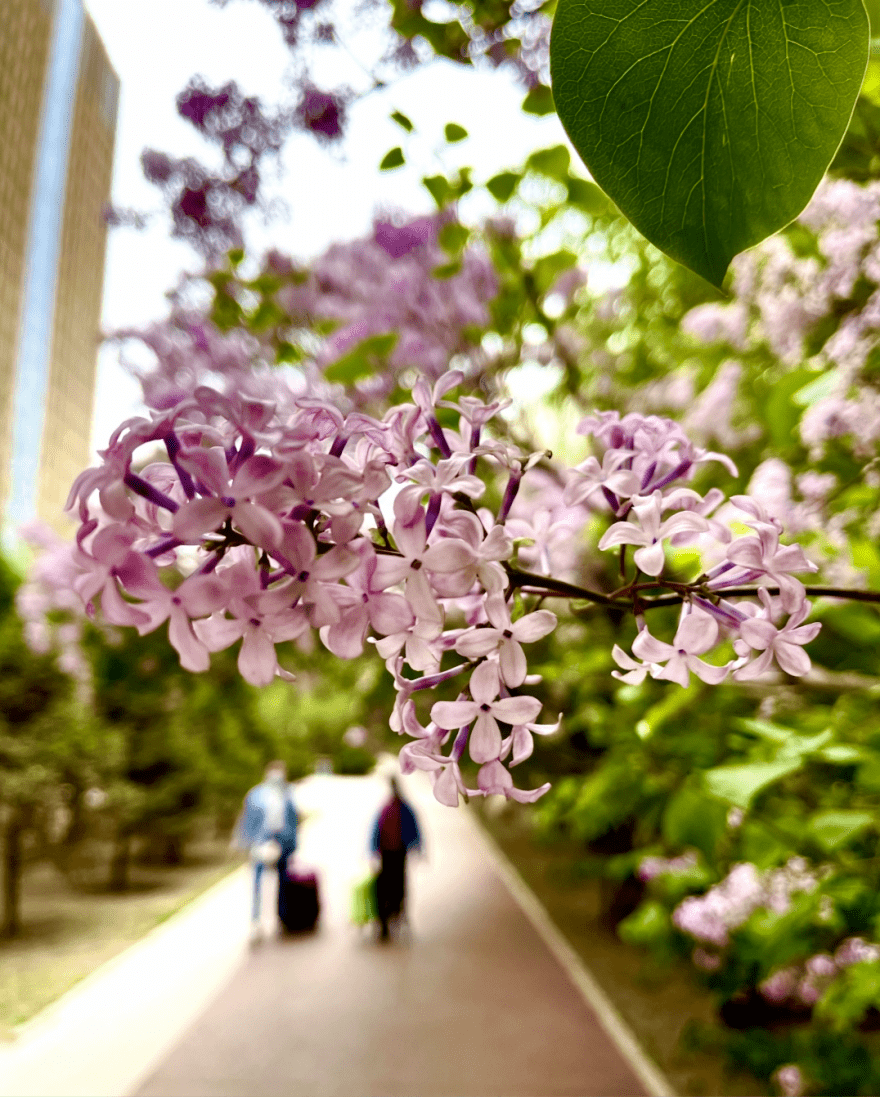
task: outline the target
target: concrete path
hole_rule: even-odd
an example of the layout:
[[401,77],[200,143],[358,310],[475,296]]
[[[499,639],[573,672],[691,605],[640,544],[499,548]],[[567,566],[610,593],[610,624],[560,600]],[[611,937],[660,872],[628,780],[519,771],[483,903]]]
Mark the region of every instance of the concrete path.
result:
[[[0,1051],[0,1095],[138,1094],[147,1097],[257,1097],[287,1093],[311,1097],[581,1097],[669,1093],[664,1082],[599,998],[589,1005],[590,983],[532,910],[510,892],[510,868],[500,865],[468,813],[441,808],[420,779],[404,782],[425,831],[427,858],[411,861],[409,908],[413,939],[384,946],[347,924],[351,887],[368,867],[365,849],[370,823],[386,793],[383,780],[315,776],[300,786],[299,803],[311,816],[303,830],[300,860],[320,870],[323,908],[319,933],[287,940],[270,933],[257,947],[246,948],[249,882],[245,871],[234,875],[63,1000],[14,1046]],[[269,932],[274,896],[267,890],[265,920]]]

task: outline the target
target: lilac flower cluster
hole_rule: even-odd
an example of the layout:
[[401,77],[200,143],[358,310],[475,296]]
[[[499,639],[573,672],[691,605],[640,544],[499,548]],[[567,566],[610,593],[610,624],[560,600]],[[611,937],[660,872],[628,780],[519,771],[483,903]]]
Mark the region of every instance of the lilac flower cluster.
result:
[[815,1005],[842,971],[856,964],[865,963],[877,963],[880,959],[880,945],[866,941],[860,937],[851,937],[844,940],[832,954],[819,952],[802,963],[778,969],[760,984],[758,988],[763,997],[774,1005],[789,1004],[810,1007]]
[[679,929],[693,937],[702,944],[721,950],[728,945],[730,932],[744,924],[754,911],[762,907],[781,914],[789,909],[793,894],[813,891],[819,885],[819,875],[810,869],[802,858],[792,856],[784,867],[760,872],[753,863],[743,862],[734,866],[725,878],[702,895],[686,897],[673,912],[673,922]]
[[802,1097],[805,1092],[806,1082],[801,1069],[797,1064],[785,1064],[776,1071],[773,1076],[783,1097]]
[[369,336],[396,332],[397,338],[389,358],[391,369],[357,384],[364,396],[375,400],[388,397],[403,370],[414,369],[434,382],[448,371],[450,360],[457,355],[473,356],[478,351],[467,332],[485,328],[490,319],[487,304],[498,292],[498,277],[487,254],[475,246],[463,249],[456,273],[439,280],[433,271],[450,260],[440,243],[441,231],[455,219],[449,211],[404,221],[377,217],[370,237],[333,245],[313,262],[305,279],[278,292],[278,302],[295,321],[332,320],[336,327],[317,353],[317,363],[323,368],[333,363]]
[[786,365],[800,365],[807,356],[808,340],[828,318],[834,318],[833,332],[810,361],[819,375],[826,374],[823,391],[810,400],[800,424],[801,439],[817,457],[831,438],[851,434],[859,453],[872,455],[880,434],[880,396],[865,369],[877,345],[880,328],[880,183],[873,181],[863,186],[846,179],[825,180],[797,221],[815,237],[818,255],[800,255],[785,235],[774,236],[734,260],[733,300],[728,304],[706,304],[693,309],[684,319],[682,326],[704,342],[724,341],[743,353],[764,345]]
[[82,628],[85,619],[83,603],[74,586],[79,572],[69,543],[39,519],[20,529],[24,539],[36,553],[27,578],[16,591],[16,610],[23,624],[25,642],[32,651],[43,654],[55,651],[57,668],[77,681],[79,693],[84,700],[88,698],[91,685],[90,668],[81,648]]
[[[167,621],[169,639],[187,670],[206,670],[211,654],[241,640],[238,669],[255,686],[289,675],[277,662],[276,644],[314,635],[339,658],[355,658],[370,639],[394,678],[397,695],[390,726],[415,740],[401,751],[402,766],[431,773],[437,799],[454,806],[462,793],[532,801],[548,789],[516,790],[509,771],[532,754],[534,734],[550,734],[559,724],[536,724],[542,703],[518,690],[539,680],[529,676],[524,647],[548,635],[557,625],[554,613],[515,602],[515,594],[581,598],[633,610],[639,627],[631,656],[614,645],[615,677],[634,684],[649,675],[687,685],[691,671],[707,682],[756,677],[776,662],[789,673],[804,674],[811,664],[803,649],[820,625],[801,625],[810,607],[794,571],[814,570],[799,547],[780,545],[780,523],[751,497],[733,496],[741,534],[719,517],[723,493],[714,488],[704,496],[683,484],[702,463],[715,461],[736,472],[728,457],[698,449],[673,421],[639,414],[597,413],[579,426],[605,450],[565,473],[490,430],[508,401],[447,396],[465,377],[453,369],[430,386],[424,376],[413,385],[412,398],[377,417],[302,385],[299,395],[287,387],[278,401],[198,385],[148,418],[130,419],[114,432],[100,466],[82,473],[67,503],[80,517],[72,586],[90,608],[98,596],[105,621],[149,632]],[[623,587],[606,595],[547,574],[566,553],[598,511],[614,519],[597,547],[618,550]],[[650,634],[643,614],[663,590],[683,611],[671,645]],[[695,544],[710,568],[690,583],[666,576],[667,551]],[[414,695],[459,678],[467,680],[456,699],[434,702],[427,726],[420,723]],[[717,667],[701,657],[729,636],[737,659]],[[526,537],[539,572],[521,571],[514,539]],[[466,789],[460,764],[466,749],[479,768],[475,789]],[[521,485],[533,468],[537,491],[516,511]],[[489,481],[496,485],[497,507],[479,506]],[[458,429],[440,426],[439,409],[458,414]],[[635,571],[627,580],[627,550],[632,546]]]
[[646,882],[664,875],[685,875],[697,867],[698,863],[697,854],[693,851],[689,851],[674,858],[666,858],[658,856],[648,856],[643,858],[639,864],[637,874],[639,879]]
[[[323,381],[323,372],[369,337],[397,334],[385,367],[346,386],[345,401],[365,411],[386,400],[407,372],[416,371],[433,382],[445,374],[453,357],[470,376],[486,365],[486,356],[472,333],[485,328],[490,318],[487,304],[498,292],[498,280],[489,257],[478,246],[465,247],[457,272],[442,280],[432,274],[448,257],[437,239],[453,215],[449,212],[407,220],[378,217],[368,237],[333,245],[306,269],[297,269],[292,260],[276,251],[266,255],[266,272],[287,282],[275,293],[274,302],[286,320],[282,325],[284,337],[295,340],[306,332],[306,357],[298,368],[306,384],[283,379],[274,365],[275,351],[270,332],[256,333],[238,328],[221,334],[202,311],[187,304],[183,288],[169,318],[145,328],[114,331],[113,338],[125,347],[132,340],[147,350],[152,363],[148,368],[132,363],[129,367],[141,381],[147,406],[162,410],[186,398],[199,384],[221,386],[226,393],[246,392],[252,397],[291,404],[303,394],[343,400],[339,388]],[[331,323],[333,331],[324,338],[316,337],[314,328]]]
[[[800,546],[780,544],[781,523],[756,499],[740,494],[730,498],[748,532],[737,537],[717,513],[725,495],[715,487],[704,496],[683,484],[701,463],[719,461],[735,476],[736,468],[726,456],[696,448],[678,424],[667,418],[631,413],[621,418],[617,412],[605,412],[583,420],[578,431],[592,435],[605,448],[600,459],[592,455],[570,473],[564,499],[578,504],[596,497],[603,499],[617,519],[601,538],[599,550],[620,550],[621,578],[626,576],[625,553],[632,546],[636,575],[614,594],[633,598],[639,629],[630,655],[615,644],[612,655],[622,671],[612,672],[622,681],[636,685],[649,676],[688,685],[691,672],[706,683],[718,684],[732,672],[737,681],[755,678],[776,664],[787,673],[802,677],[812,665],[802,647],[816,637],[820,624],[802,625],[811,610],[803,585],[792,573],[817,571]],[[681,619],[671,644],[652,635],[640,610],[640,595],[663,588],[683,594]],[[703,561],[717,560],[693,582],[684,583],[662,576],[667,566],[667,550],[696,545]],[[772,582],[779,596],[759,588],[760,609],[753,601],[733,603],[728,598],[741,593],[743,585]],[[717,666],[701,658],[726,639],[731,639],[736,658]]]
[[[414,403],[394,407],[381,420],[356,411],[344,416],[332,403],[303,396],[292,411],[246,397],[228,397],[204,386],[166,411],[129,420],[114,432],[100,467],[87,470],[74,483],[68,505],[81,519],[73,556],[79,572],[71,585],[92,610],[97,598],[105,621],[147,633],[168,622],[168,636],[186,670],[206,670],[212,653],[241,640],[238,669],[255,686],[290,674],[279,665],[275,645],[316,632],[325,646],[342,659],[359,655],[369,634],[393,675],[398,694],[390,726],[416,740],[402,752],[403,768],[429,771],[438,800],[455,806],[460,793],[532,801],[548,789],[517,790],[505,763],[515,766],[531,754],[534,734],[547,734],[558,725],[535,724],[542,702],[518,691],[529,680],[523,647],[551,633],[556,615],[541,608],[514,619],[505,565],[514,550],[505,522],[529,457],[485,430],[502,405],[468,397],[443,399],[463,378],[452,371],[431,391],[423,380],[414,387]],[[427,727],[419,723],[414,695],[460,677],[458,700],[434,702]],[[476,470],[507,479],[498,513],[474,505],[486,489]],[[466,748],[479,767],[476,789],[465,789],[459,764]],[[459,430],[440,428],[437,404],[459,412]],[[143,447],[163,448],[141,467]],[[445,652],[453,657],[453,666],[440,669]]]

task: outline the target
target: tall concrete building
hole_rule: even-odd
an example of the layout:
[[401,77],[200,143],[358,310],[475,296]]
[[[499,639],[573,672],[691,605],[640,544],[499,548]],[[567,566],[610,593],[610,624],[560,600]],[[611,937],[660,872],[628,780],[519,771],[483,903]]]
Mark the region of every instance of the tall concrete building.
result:
[[39,515],[61,532],[72,529],[62,510],[72,480],[88,463],[98,343],[106,235],[103,208],[109,200],[119,83],[81,0],[2,0],[3,18],[0,24],[0,492],[6,540],[18,525]]

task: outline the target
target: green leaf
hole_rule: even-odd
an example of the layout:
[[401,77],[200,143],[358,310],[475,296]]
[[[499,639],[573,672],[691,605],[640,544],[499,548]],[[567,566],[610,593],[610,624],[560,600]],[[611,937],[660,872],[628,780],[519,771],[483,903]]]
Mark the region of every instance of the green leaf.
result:
[[776,380],[769,390],[764,406],[764,419],[768,426],[772,442],[777,451],[785,451],[791,447],[796,427],[802,414],[801,410],[793,401],[793,394],[816,377],[813,371],[797,369]]
[[325,369],[324,375],[327,380],[334,383],[350,384],[373,374],[383,363],[396,344],[398,337],[396,331],[373,335],[363,340],[344,356],[338,359]]
[[543,116],[555,112],[555,106],[551,89],[545,85],[539,84],[528,92],[521,105],[521,111],[538,116]]
[[801,758],[779,762],[759,763],[716,767],[703,772],[703,778],[706,788],[715,796],[745,810],[749,807],[753,798],[760,790],[784,776],[794,772],[801,767]]
[[409,118],[400,111],[393,111],[390,116],[392,120],[393,120],[407,132],[412,132],[414,128],[413,124]]
[[777,743],[785,743],[796,733],[792,729],[777,725],[769,721],[749,718],[739,718],[735,720],[736,726],[745,731]]
[[434,199],[439,208],[443,208],[450,199],[453,189],[444,175],[435,175],[422,178],[422,182]]
[[248,319],[248,327],[255,332],[263,332],[290,320],[290,316],[273,301],[265,299]]
[[453,123],[447,123],[444,129],[446,141],[450,143],[456,143],[466,139],[469,135],[467,130],[459,124]]
[[527,166],[535,171],[548,177],[567,184],[569,175],[570,155],[568,148],[563,145],[557,145],[531,153],[527,160]]
[[873,817],[869,812],[850,810],[832,810],[816,814],[809,821],[808,831],[819,843],[825,851],[830,853],[846,846],[872,823]]
[[297,346],[287,341],[282,341],[278,346],[276,350],[276,363],[291,363],[301,361],[304,356],[302,350]]
[[809,407],[833,394],[840,384],[840,374],[836,369],[832,369],[818,375],[815,379],[793,393],[792,398],[793,402],[801,407]]
[[818,757],[823,761],[838,765],[849,765],[856,764],[864,760],[864,752],[855,746],[844,744],[837,744],[825,748],[818,752]]
[[594,179],[652,244],[720,287],[732,257],[786,225],[805,207],[842,140],[861,86],[868,60],[868,21],[862,0],[602,0],[559,0],[551,39],[550,60],[557,113]]
[[534,262],[533,273],[536,287],[540,293],[547,292],[556,281],[559,275],[575,266],[577,262],[577,256],[568,249],[562,249],[551,254],[541,257]]
[[406,162],[401,147],[398,146],[391,149],[384,157],[379,166],[379,170],[384,171],[391,170],[401,166]]
[[438,235],[438,241],[441,247],[449,254],[453,256],[459,255],[467,243],[470,235],[469,230],[463,225],[458,222],[452,221],[444,225]]
[[487,181],[486,187],[495,199],[500,202],[506,202],[511,198],[522,178],[521,174],[508,171],[497,174]]
[[716,798],[709,797],[700,789],[685,785],[674,794],[666,806],[662,819],[662,833],[665,840],[674,847],[695,847],[703,853],[710,864],[714,863],[718,844],[723,838],[727,830],[727,815],[729,809]]
[[669,914],[661,903],[655,900],[647,900],[639,908],[618,924],[617,931],[622,940],[629,944],[643,946],[649,945],[661,940],[669,935],[671,927]]
[[828,1022],[833,1029],[843,1031],[853,1028],[864,1016],[870,1007],[880,1005],[880,965],[876,962],[863,962],[852,965],[835,978],[815,1007],[815,1016],[822,1021]]
[[442,280],[448,279],[460,273],[461,269],[461,261],[457,259],[451,262],[434,267],[431,272],[433,277]]
[[588,214],[595,215],[606,213],[609,208],[609,202],[600,188],[593,182],[571,175],[568,180],[568,203],[578,207]]

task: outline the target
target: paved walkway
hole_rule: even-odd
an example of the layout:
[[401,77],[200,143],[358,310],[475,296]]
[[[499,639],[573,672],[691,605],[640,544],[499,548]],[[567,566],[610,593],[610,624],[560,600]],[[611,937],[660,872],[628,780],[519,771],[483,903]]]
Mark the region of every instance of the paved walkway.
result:
[[[245,945],[249,883],[246,872],[237,873],[63,1000],[12,1047],[0,1051],[0,1095],[141,1095],[147,1097],[259,1097],[287,1093],[313,1097],[579,1097],[669,1093],[660,1078],[598,1002],[599,1020],[576,983],[590,991],[589,977],[559,963],[569,959],[547,929],[542,935],[504,881],[508,877],[467,812],[441,808],[417,778],[406,781],[407,794],[424,824],[428,858],[410,873],[412,941],[383,946],[347,924],[350,888],[368,867],[364,851],[370,822],[385,794],[382,780],[322,776],[304,782],[298,800],[311,817],[304,828],[300,861],[319,867],[323,906],[319,933],[288,940],[271,936],[251,950]],[[267,930],[273,897],[267,893]]]

